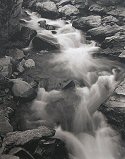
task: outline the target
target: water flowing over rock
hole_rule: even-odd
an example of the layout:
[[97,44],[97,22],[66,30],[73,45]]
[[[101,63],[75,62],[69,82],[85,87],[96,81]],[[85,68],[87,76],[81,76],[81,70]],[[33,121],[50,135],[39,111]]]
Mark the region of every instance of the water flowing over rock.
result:
[[54,37],[50,34],[46,35],[47,34],[40,34],[38,35],[34,38],[32,42],[33,46],[34,49],[39,50],[55,50],[60,48],[60,46],[56,38]]

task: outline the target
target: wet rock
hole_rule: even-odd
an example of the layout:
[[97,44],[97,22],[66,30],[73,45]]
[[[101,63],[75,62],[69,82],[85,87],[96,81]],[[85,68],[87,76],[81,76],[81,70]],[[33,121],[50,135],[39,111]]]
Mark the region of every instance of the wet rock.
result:
[[3,142],[4,152],[4,153],[9,151],[10,150],[14,147],[20,146],[26,148],[27,151],[31,150],[31,152],[33,152],[32,149],[36,146],[40,139],[45,138],[51,137],[54,136],[55,132],[55,130],[50,129],[44,126],[42,126],[36,129],[29,130],[21,132],[17,131],[17,132],[8,133],[6,137]]
[[97,0],[97,2],[95,3],[101,4],[103,6],[104,5],[105,6],[109,6],[116,5],[121,3],[121,0]]
[[66,149],[65,144],[59,139],[51,138],[53,139],[41,140],[38,145],[38,146],[35,151],[34,155],[36,159],[41,159],[39,158],[47,159],[45,158],[54,159],[52,158],[56,159],[60,158],[61,159],[68,159],[69,157],[68,158],[68,153]]
[[34,63],[33,59],[29,59],[27,60],[26,60],[24,65],[26,68],[30,68],[35,67],[35,61]]
[[38,22],[40,27],[46,29],[46,20],[43,20]]
[[22,158],[29,159],[34,159],[34,158],[29,152],[24,149],[20,147],[16,147],[12,149],[11,149],[9,153],[11,155],[17,156],[21,158],[24,157]]
[[0,136],[2,136],[2,137],[6,135],[8,132],[12,132],[13,130],[13,128],[9,122],[8,115],[7,117],[4,110],[1,110],[0,113]]
[[59,17],[59,15],[56,4],[54,2],[48,1],[50,2],[42,2],[44,3],[37,2],[35,8],[36,11],[40,14],[41,14],[42,17],[51,19],[55,19]]
[[0,59],[0,71],[1,75],[2,75],[6,77],[10,77],[12,74],[12,65],[11,60],[12,58],[8,56],[1,58]]
[[79,82],[75,80],[70,80],[72,81],[67,81],[69,82],[65,84],[63,88],[63,90],[72,89],[73,88],[77,88],[75,87],[80,85],[80,83]]
[[2,155],[1,154],[0,159],[21,159],[19,157],[11,155]]
[[51,50],[49,51],[54,50],[61,48],[60,47],[60,46],[56,38],[55,39],[52,35],[48,34],[49,35],[42,34],[37,35],[35,38],[34,38],[32,42],[33,46],[33,48],[36,50],[40,50],[38,51],[43,50]]
[[82,17],[73,21],[73,24],[72,24],[75,28],[85,30],[90,30],[88,29],[99,27],[101,24],[101,16],[94,16],[93,15],[86,17]]
[[111,36],[120,31],[121,29],[118,25],[114,25],[112,26],[109,25],[105,26],[99,26],[99,27],[88,30],[87,34],[92,36],[93,38],[97,40],[102,41],[108,36]]
[[17,99],[23,102],[27,101],[31,101],[31,100],[35,99],[35,98],[37,95],[37,89],[34,89],[31,85],[24,81],[20,79],[12,79],[9,81],[13,82],[13,85],[11,89],[13,96]]
[[70,17],[71,16],[78,15],[79,14],[79,10],[74,6],[69,4],[64,6],[60,8],[59,7],[59,11],[62,15],[63,16]]

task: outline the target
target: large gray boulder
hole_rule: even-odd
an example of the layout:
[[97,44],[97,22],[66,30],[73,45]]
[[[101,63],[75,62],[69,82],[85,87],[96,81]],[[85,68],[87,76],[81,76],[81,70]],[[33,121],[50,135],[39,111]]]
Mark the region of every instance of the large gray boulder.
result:
[[74,6],[70,4],[66,5],[62,7],[59,8],[59,12],[64,16],[68,17],[78,15],[79,14],[79,10]]
[[90,30],[88,29],[99,27],[101,24],[101,16],[97,16],[91,15],[92,16],[82,17],[77,19],[73,21],[73,24],[72,24],[75,28],[83,30]]
[[36,11],[42,15],[40,16],[51,19],[55,19],[58,18],[59,15],[56,4],[53,2],[50,1],[46,2],[42,2],[44,3],[38,2],[34,5]]
[[19,20],[21,12],[21,8],[23,0],[8,0],[10,1],[6,0],[0,0],[0,48],[2,48],[2,45],[6,43],[12,35],[13,36],[18,30],[19,32],[20,28]]

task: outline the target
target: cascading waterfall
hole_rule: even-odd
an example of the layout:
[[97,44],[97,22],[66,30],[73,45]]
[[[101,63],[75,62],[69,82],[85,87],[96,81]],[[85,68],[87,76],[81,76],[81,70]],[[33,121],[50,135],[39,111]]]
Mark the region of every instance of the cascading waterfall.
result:
[[[72,27],[71,23],[67,24],[62,20],[58,20],[54,21],[45,19],[49,25],[58,25],[57,34],[52,35],[51,31],[46,31],[48,35],[50,34],[55,37],[58,41],[61,47],[61,51],[53,55],[53,57],[49,63],[53,65],[53,70],[60,73],[63,72],[70,78],[74,78],[83,82],[83,86],[81,87],[79,86],[72,90],[79,98],[78,105],[75,107],[73,117],[70,123],[66,121],[69,116],[67,110],[60,105],[57,110],[53,105],[49,106],[47,105],[67,96],[67,91],[59,91],[53,90],[48,92],[43,88],[40,89],[37,98],[32,105],[32,109],[39,118],[53,122],[59,125],[56,130],[56,137],[61,138],[66,144],[71,159],[120,159],[122,158],[119,153],[120,146],[119,143],[120,138],[114,130],[110,128],[105,119],[101,113],[97,111],[98,107],[109,97],[119,82],[117,69],[115,66],[114,62],[109,62],[108,60],[93,58],[92,54],[100,49],[92,42],[91,44],[86,44],[83,36],[81,32],[77,30]],[[44,32],[45,35],[45,30],[43,30],[38,26],[37,21],[44,20],[33,13],[31,15],[31,20],[26,24],[29,26],[36,29],[40,33]],[[76,100],[72,98],[72,104]],[[63,129],[60,127],[64,127]]]

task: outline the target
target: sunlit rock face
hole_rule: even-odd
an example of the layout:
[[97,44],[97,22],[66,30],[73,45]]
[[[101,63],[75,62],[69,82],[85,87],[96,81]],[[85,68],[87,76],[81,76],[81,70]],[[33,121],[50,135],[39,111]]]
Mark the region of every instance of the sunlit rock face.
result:
[[19,21],[21,10],[21,8],[23,0],[0,0],[0,48],[3,47],[3,46],[9,38],[17,32],[20,28]]

